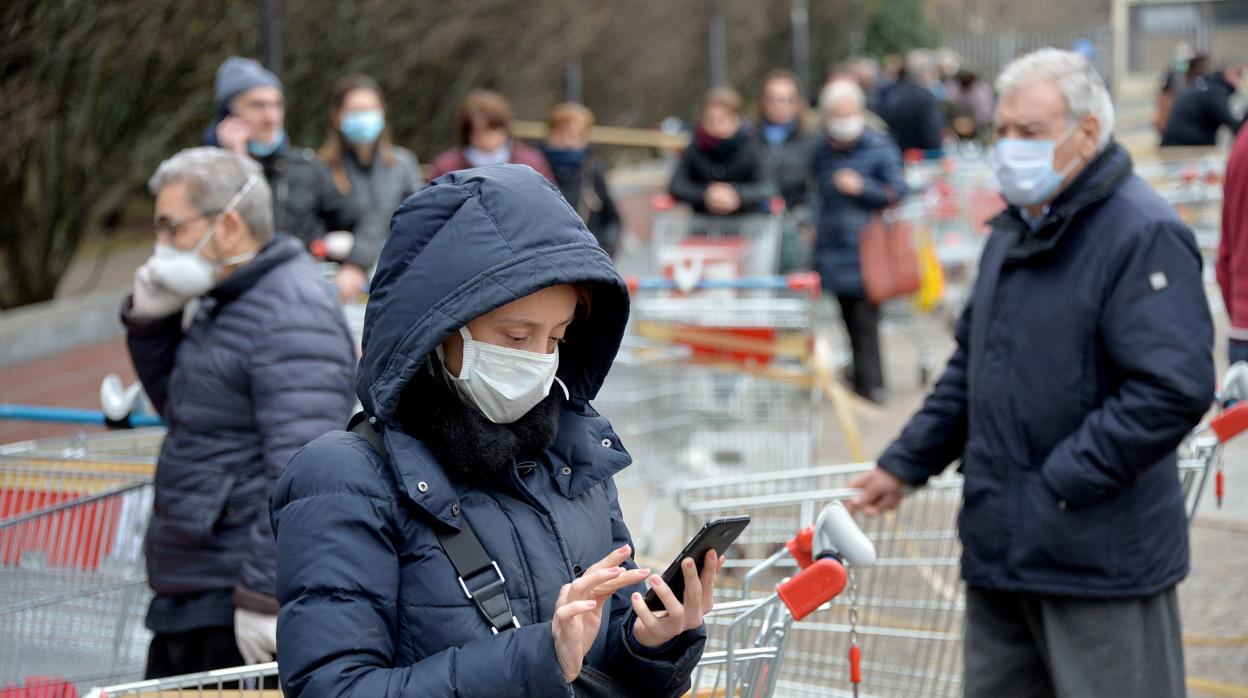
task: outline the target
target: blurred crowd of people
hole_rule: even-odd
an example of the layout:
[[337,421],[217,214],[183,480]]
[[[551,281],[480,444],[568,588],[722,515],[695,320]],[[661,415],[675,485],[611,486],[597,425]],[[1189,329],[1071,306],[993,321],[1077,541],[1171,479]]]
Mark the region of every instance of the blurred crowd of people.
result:
[[670,194],[699,212],[720,215],[787,211],[779,265],[782,272],[811,268],[819,272],[824,290],[837,297],[853,354],[851,381],[856,394],[878,403],[886,400],[878,334],[879,306],[867,300],[859,259],[859,235],[873,215],[897,203],[907,192],[902,161],[939,158],[946,149],[981,148],[990,137],[996,93],[950,49],[933,50],[915,49],[903,57],[889,55],[882,64],[868,57],[853,57],[832,67],[817,97],[815,116],[807,115],[808,101],[795,74],[780,69],[767,75],[759,88],[753,123],[740,95],[730,88],[715,88],[706,93],[690,146],[682,153],[669,187]]
[[[388,232],[390,216],[400,203],[424,184],[422,169],[414,153],[395,143],[387,121],[385,96],[379,85],[366,75],[348,75],[336,84],[328,115],[329,125],[325,141],[315,150],[290,143],[284,128],[285,96],[279,79],[255,60],[231,56],[218,68],[214,88],[214,118],[205,135],[205,145],[221,147],[259,162],[272,194],[276,229],[296,237],[319,256],[342,262],[336,282],[343,300],[356,298],[364,289]],[[613,253],[619,239],[619,216],[605,184],[605,165],[589,152],[589,130],[595,118],[583,104],[557,104],[549,114],[549,137],[535,148],[513,138],[511,106],[504,96],[481,88],[470,93],[459,108],[454,125],[454,147],[432,158],[431,178],[460,169],[506,163],[529,165],[557,185],[607,250]]]

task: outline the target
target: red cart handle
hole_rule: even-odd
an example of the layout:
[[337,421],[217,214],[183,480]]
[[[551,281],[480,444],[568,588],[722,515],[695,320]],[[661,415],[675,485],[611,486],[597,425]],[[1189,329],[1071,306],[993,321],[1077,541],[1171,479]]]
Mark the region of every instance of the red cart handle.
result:
[[846,585],[847,575],[843,566],[834,559],[826,558],[815,561],[790,579],[778,585],[775,590],[796,621],[800,620],[827,602],[839,595]]
[[790,554],[798,564],[800,568],[804,569],[808,567],[814,562],[812,545],[813,541],[814,530],[814,526],[808,526],[800,531],[791,539],[784,544]]
[[1210,428],[1217,436],[1220,443],[1225,443],[1236,436],[1248,429],[1248,401],[1238,403],[1215,417],[1210,423]]

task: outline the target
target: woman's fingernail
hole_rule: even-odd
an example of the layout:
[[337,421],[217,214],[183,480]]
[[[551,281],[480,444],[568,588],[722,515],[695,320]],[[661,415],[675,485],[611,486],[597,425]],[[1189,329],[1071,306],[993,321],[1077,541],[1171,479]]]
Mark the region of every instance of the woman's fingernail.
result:
[[622,554],[629,551],[629,545],[625,544],[625,545],[619,548],[614,552]]
[[650,579],[651,584],[655,586],[663,586],[663,581],[661,577],[657,575],[652,575]]
[[633,593],[631,598],[635,601],[640,601],[642,597],[640,593]]
[[637,570],[638,575],[643,576],[643,577],[647,575],[651,572],[650,568],[644,568],[646,569],[641,569]]

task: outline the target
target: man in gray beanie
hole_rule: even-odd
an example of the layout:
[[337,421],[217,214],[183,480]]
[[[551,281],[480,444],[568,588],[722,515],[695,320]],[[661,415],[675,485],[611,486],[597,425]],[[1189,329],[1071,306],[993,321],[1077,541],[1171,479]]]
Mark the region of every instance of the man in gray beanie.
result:
[[283,128],[285,104],[281,81],[254,59],[231,56],[225,60],[217,70],[214,87],[214,119],[205,136],[205,142],[257,160],[261,164],[273,195],[275,230],[297,237],[306,246],[334,231],[353,231],[360,214],[334,183],[330,170],[311,149],[291,146]]

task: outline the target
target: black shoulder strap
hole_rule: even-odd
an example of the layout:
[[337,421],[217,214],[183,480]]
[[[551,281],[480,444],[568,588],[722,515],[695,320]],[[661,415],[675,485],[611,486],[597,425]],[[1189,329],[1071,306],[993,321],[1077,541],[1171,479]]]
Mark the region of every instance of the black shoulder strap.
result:
[[[458,580],[463,591],[489,623],[494,634],[513,627],[519,627],[519,623],[513,614],[505,589],[505,579],[497,563],[490,558],[464,515],[459,530],[448,530],[441,526],[434,527],[440,543],[458,574]],[[348,430],[361,438],[388,463],[390,458],[384,444],[380,425],[375,418],[360,411],[352,417],[348,424]]]

